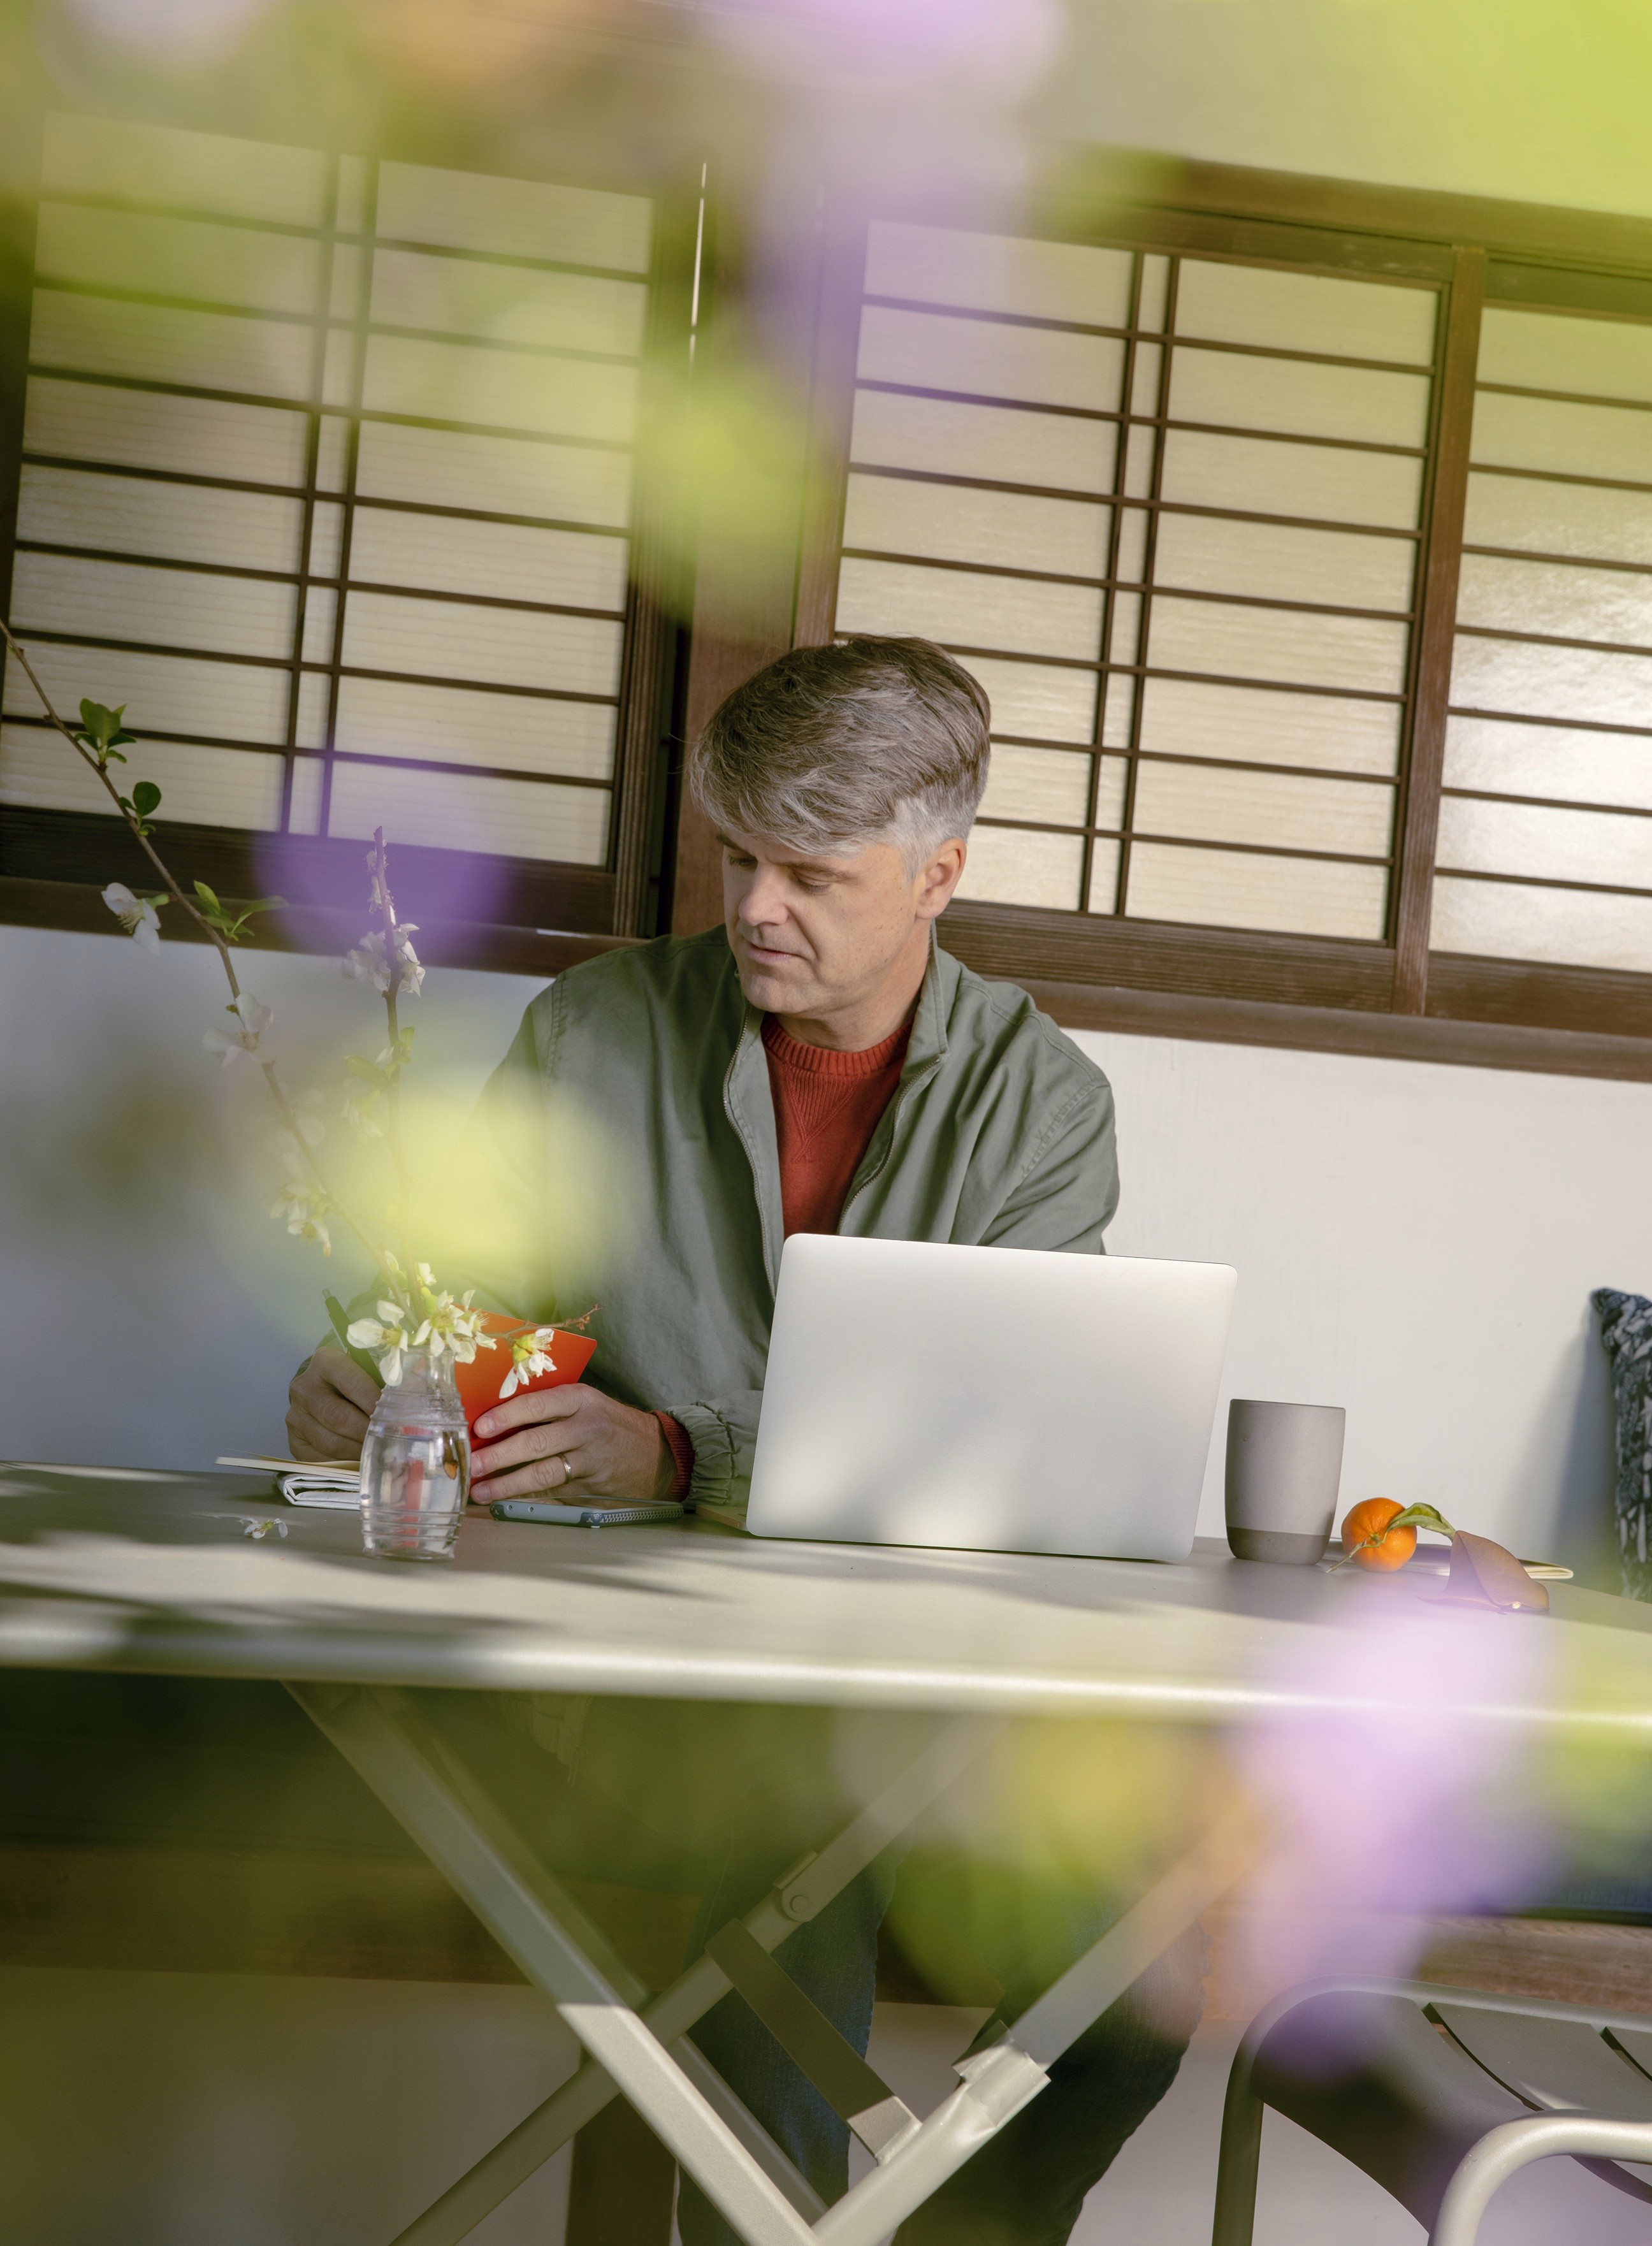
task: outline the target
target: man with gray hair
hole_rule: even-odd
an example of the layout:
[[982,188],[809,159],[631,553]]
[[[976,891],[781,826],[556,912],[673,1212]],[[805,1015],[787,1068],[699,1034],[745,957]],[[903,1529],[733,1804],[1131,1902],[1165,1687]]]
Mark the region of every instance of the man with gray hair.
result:
[[[487,1088],[466,1161],[509,1212],[482,1262],[497,1306],[547,1324],[600,1303],[597,1355],[583,1384],[512,1397],[477,1421],[473,1497],[670,1498],[738,1524],[747,1496],[782,1241],[795,1230],[1098,1254],[1118,1196],[1112,1097],[1105,1077],[1018,990],[982,981],[935,944],[935,924],[956,890],[989,764],[988,698],[972,676],[926,640],[865,636],[785,655],[727,698],[690,752],[687,781],[722,845],[725,920],[718,929],[608,952],[564,974],[531,1003],[512,1050]],[[567,1861],[569,1831],[603,1821],[636,1885],[683,1880],[705,1898],[704,1934],[750,1907],[798,1852],[799,1786],[816,1817],[832,1756],[812,1712],[739,1711],[602,1701],[576,1718],[582,1746],[534,1819],[547,1853]],[[900,2233],[901,2246],[1053,2246],[1067,2236],[1086,2188],[1172,2077],[1192,2021],[1185,1975],[1151,2015],[1129,1996],[1057,2070],[1052,2087]],[[717,2065],[827,2199],[846,2188],[846,2133],[824,2102],[731,1998],[697,2032]],[[781,1961],[863,2050],[869,2025],[876,1934],[894,1877],[881,1864],[781,1948]],[[291,1385],[294,1455],[335,1457],[359,1444],[375,1391],[347,1356],[323,1348]],[[729,2239],[720,2218],[685,2184],[678,2217],[685,2246]],[[543,1705],[533,1720],[540,1744],[568,1739],[567,1706]],[[996,1970],[1013,2003],[1030,2000],[1013,1966]]]

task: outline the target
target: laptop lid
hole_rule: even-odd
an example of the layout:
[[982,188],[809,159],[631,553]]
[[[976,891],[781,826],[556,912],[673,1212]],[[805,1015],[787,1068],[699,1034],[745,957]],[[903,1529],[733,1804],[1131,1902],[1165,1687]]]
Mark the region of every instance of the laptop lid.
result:
[[1172,1560],[1190,1553],[1214,1422],[1237,1275],[1231,1266],[797,1234],[783,1250],[747,1518],[751,1533],[774,1537]]

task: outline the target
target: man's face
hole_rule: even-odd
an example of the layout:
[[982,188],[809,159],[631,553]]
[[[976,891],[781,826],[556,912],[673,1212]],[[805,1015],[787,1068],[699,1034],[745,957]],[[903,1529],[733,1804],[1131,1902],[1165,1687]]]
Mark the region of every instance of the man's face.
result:
[[950,897],[963,864],[962,843],[942,843],[914,875],[908,874],[902,854],[890,844],[874,844],[851,855],[817,856],[802,854],[770,838],[721,830],[725,925],[744,991],[750,1003],[765,1011],[791,1017],[826,1017],[854,1007],[874,995],[914,946],[927,945],[927,928]]

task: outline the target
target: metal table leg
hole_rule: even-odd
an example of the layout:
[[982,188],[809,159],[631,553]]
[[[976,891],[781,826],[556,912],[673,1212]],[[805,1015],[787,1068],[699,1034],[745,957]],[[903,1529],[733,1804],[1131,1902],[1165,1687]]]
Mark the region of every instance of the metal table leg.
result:
[[[449,1755],[407,1695],[371,1689],[290,1685],[292,1692],[574,2030],[592,2061],[405,2233],[398,2246],[450,2246],[620,2089],[749,2246],[876,2246],[1047,2084],[1047,2068],[1253,1861],[1255,1842],[1248,1821],[1234,1813],[1217,1820],[1205,1836],[1023,2016],[1010,2036],[958,2063],[961,2085],[921,2126],[891,2097],[868,2115],[880,2165],[824,2212],[790,2163],[686,2038],[686,2032],[728,1991],[731,1981],[709,1953],[640,2014],[633,2006],[641,1992],[608,1945]],[[804,1861],[743,1923],[765,1952],[823,1907],[976,1758],[1001,1725],[968,1718],[953,1722],[819,1855]],[[727,1955],[740,1971],[738,1943]]]
[[[392,2246],[454,2246],[617,2094],[621,2084],[601,2063],[543,1969],[513,1941],[506,1920],[494,1916],[495,1882],[484,1868],[479,1889],[477,1854],[498,1846],[508,1861],[507,1875],[532,1893],[545,1920],[571,1933],[588,1961],[596,1960],[613,2000],[638,2012],[651,2041],[670,2048],[672,2059],[744,2152],[801,2217],[811,2222],[825,2210],[812,2188],[688,2038],[687,2032],[728,1993],[731,1983],[707,1955],[652,2002],[577,1907],[535,1863],[452,1763],[406,1695],[311,1684],[289,1684],[289,1691],[463,1895],[535,1984],[547,1991],[593,2057],[398,2236]],[[980,1755],[1004,1727],[997,1719],[963,1717],[945,1723],[901,1773],[861,1808],[820,1851],[795,1866],[741,1923],[765,1952],[819,1912]],[[682,2163],[702,2181],[691,2160]]]

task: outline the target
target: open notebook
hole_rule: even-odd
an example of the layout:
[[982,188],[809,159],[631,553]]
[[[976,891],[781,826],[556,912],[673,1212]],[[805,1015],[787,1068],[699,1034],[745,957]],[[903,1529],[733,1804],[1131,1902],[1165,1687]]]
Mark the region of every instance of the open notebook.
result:
[[359,1466],[354,1461],[298,1461],[270,1456],[220,1456],[214,1463],[221,1467],[269,1474],[276,1480],[281,1496],[290,1504],[355,1511],[359,1502]]

